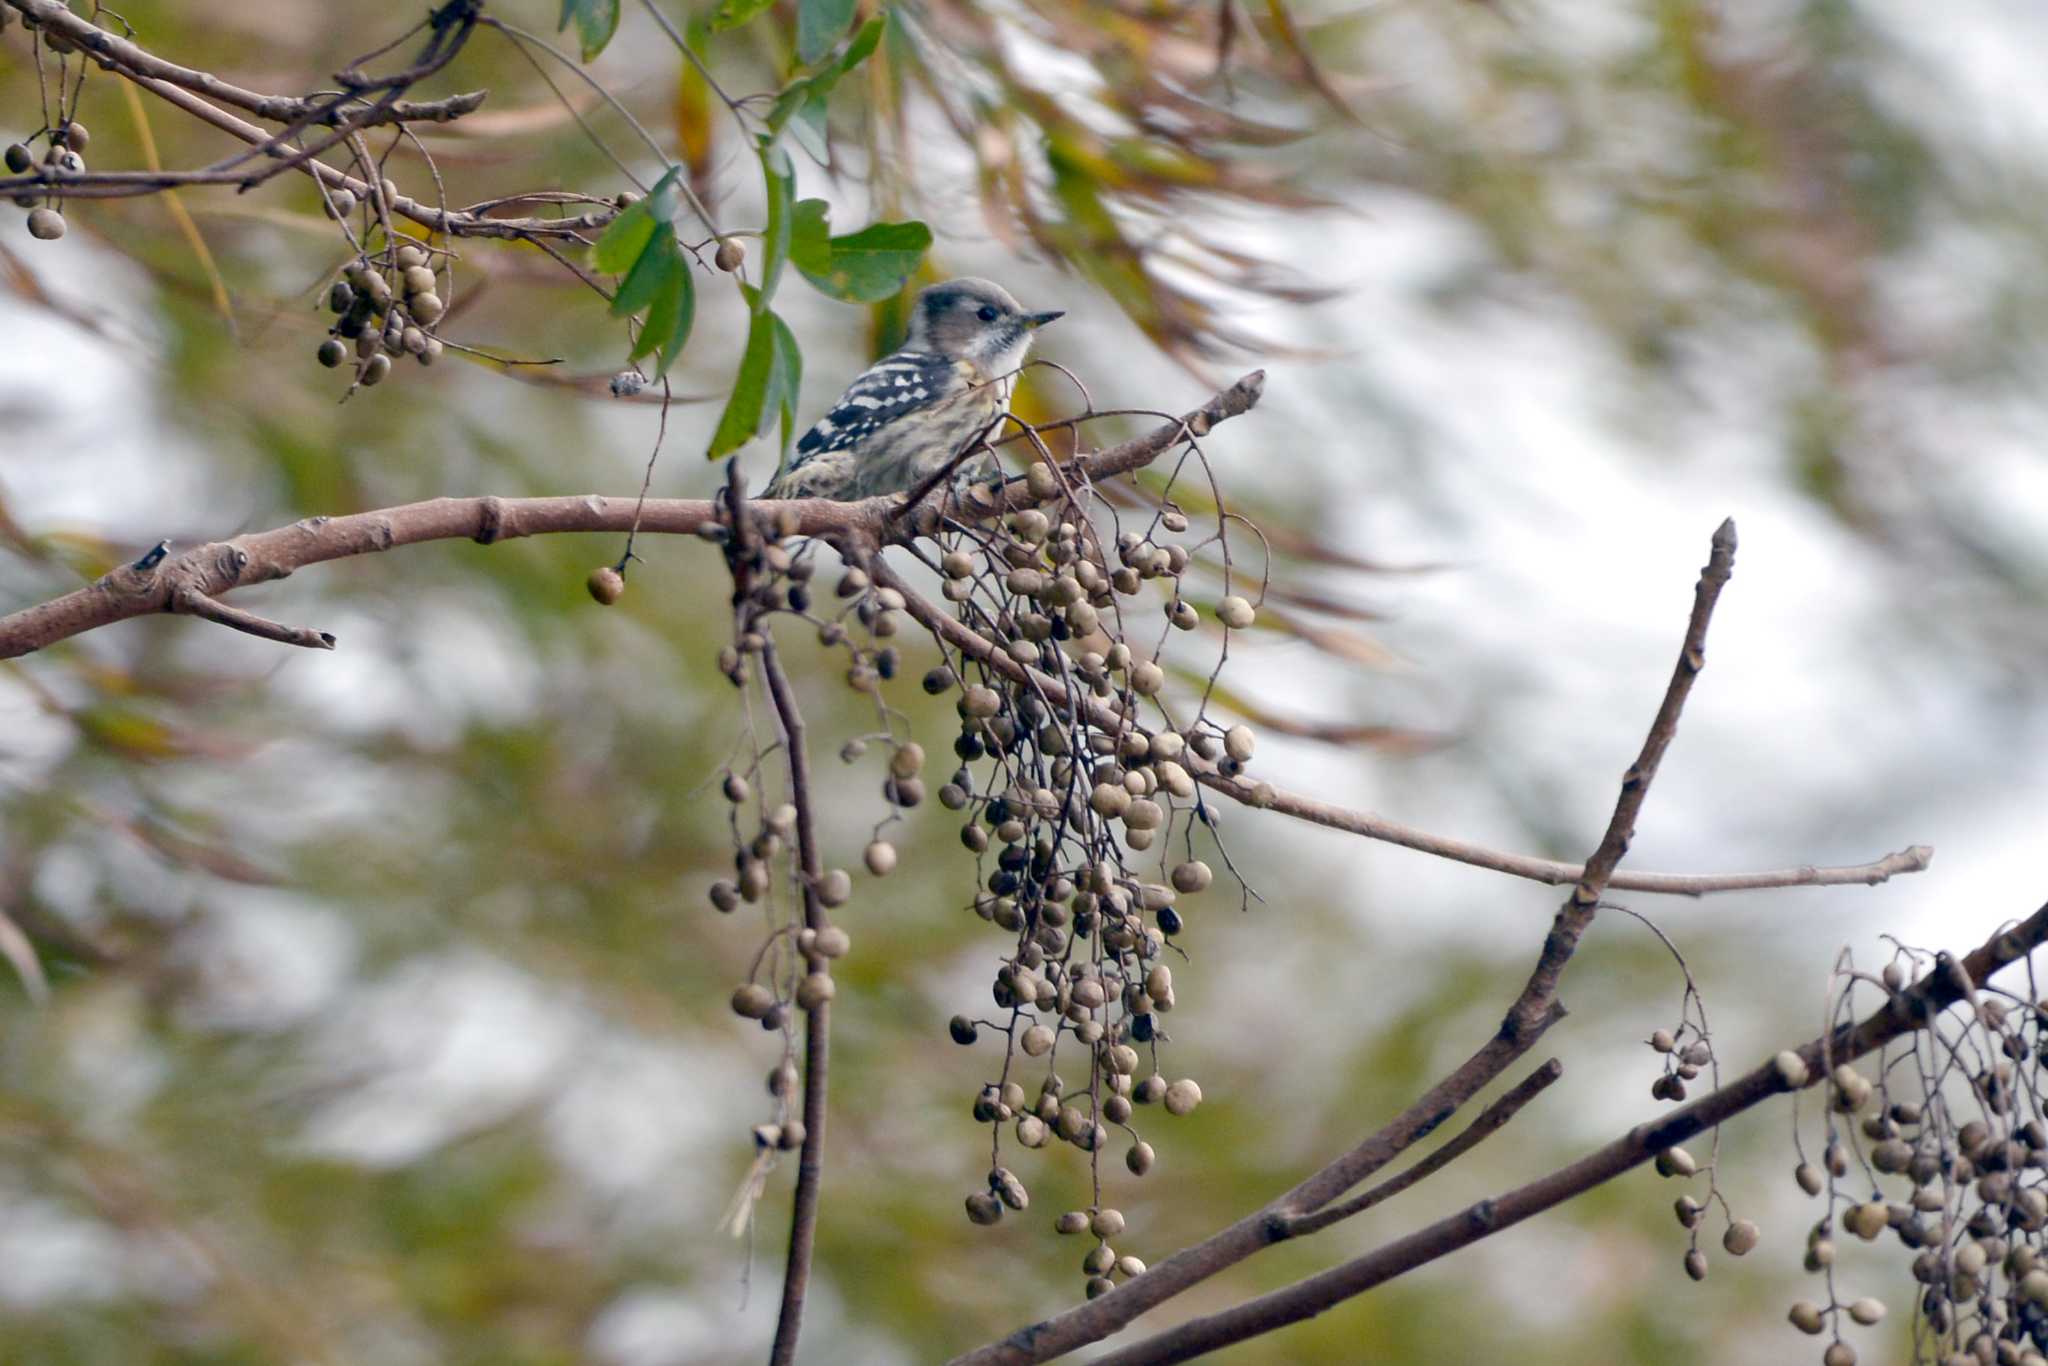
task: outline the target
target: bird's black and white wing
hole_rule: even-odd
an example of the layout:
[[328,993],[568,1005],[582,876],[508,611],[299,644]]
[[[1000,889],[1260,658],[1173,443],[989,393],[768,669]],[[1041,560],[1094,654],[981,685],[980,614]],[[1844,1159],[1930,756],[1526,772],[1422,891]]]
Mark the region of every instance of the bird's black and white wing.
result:
[[953,365],[942,357],[930,353],[898,352],[883,359],[856,378],[835,404],[797,443],[799,464],[809,454],[852,446],[903,415],[936,402],[950,394],[957,383]]
[[763,495],[773,497],[832,496],[849,477],[857,448],[869,438],[907,416],[950,397],[961,385],[955,366],[940,355],[922,352],[900,351],[885,357],[856,378],[830,409],[797,441],[792,464],[775,478]]

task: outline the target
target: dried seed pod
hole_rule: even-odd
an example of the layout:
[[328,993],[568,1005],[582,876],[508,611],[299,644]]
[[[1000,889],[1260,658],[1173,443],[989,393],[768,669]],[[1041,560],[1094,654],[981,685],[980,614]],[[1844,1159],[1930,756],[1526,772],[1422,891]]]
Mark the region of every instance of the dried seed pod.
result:
[[722,238],[714,254],[714,263],[719,270],[726,273],[736,273],[745,261],[746,249],[744,242],[736,238]]
[[1207,864],[1198,860],[1190,860],[1175,867],[1171,874],[1172,885],[1181,893],[1196,894],[1208,889],[1213,880],[1213,874]]
[[982,1226],[993,1225],[1000,1221],[1003,1213],[1003,1205],[994,1193],[983,1189],[969,1195],[965,1201],[965,1209],[970,1222]]
[[1746,1219],[1739,1219],[1732,1222],[1724,1233],[1722,1241],[1725,1250],[1735,1256],[1742,1256],[1754,1249],[1760,1239],[1760,1230],[1754,1222]]
[[1176,1116],[1184,1116],[1192,1112],[1202,1100],[1201,1090],[1195,1080],[1183,1078],[1168,1084],[1162,1092],[1166,1111]]
[[818,930],[815,935],[813,946],[819,955],[828,959],[837,959],[845,956],[850,950],[850,936],[846,930],[841,927],[828,925]]
[[67,224],[62,214],[56,210],[48,207],[38,207],[27,215],[27,229],[31,236],[39,240],[50,241],[61,239],[67,230]]
[[1034,1114],[1023,1114],[1018,1118],[1015,1131],[1018,1142],[1026,1148],[1035,1149],[1043,1147],[1050,1139],[1050,1131],[1045,1122]]
[[732,1010],[741,1017],[758,1020],[765,1016],[775,1004],[774,993],[767,987],[759,983],[747,982],[734,989],[730,1002]]
[[1231,595],[1223,598],[1217,605],[1217,615],[1222,624],[1231,629],[1246,629],[1253,624],[1256,614],[1250,602],[1241,596]]
[[1100,1208],[1093,1213],[1090,1220],[1090,1230],[1099,1238],[1106,1239],[1114,1237],[1122,1233],[1126,1226],[1126,1220],[1122,1213],[1114,1208]]
[[1131,1097],[1139,1104],[1154,1104],[1163,1101],[1168,1089],[1168,1084],[1162,1076],[1156,1073],[1138,1082]]
[[1706,1279],[1708,1272],[1708,1262],[1704,1253],[1697,1248],[1687,1251],[1684,1260],[1684,1269],[1688,1277],[1696,1282]]
[[[601,566],[591,572],[585,585],[592,598],[602,605],[613,605],[621,598],[625,589],[625,581],[621,572],[612,566]],[[340,344],[330,339],[327,345],[339,348]],[[323,363],[327,363],[323,354]]]
[[1855,1366],[1858,1359],[1854,1347],[1845,1341],[1836,1341],[1827,1348],[1822,1357],[1823,1366]]
[[990,1188],[1006,1206],[1013,1210],[1022,1211],[1029,1207],[1028,1190],[1015,1174],[1003,1167],[996,1167],[989,1172],[988,1179]]
[[1129,669],[1129,683],[1134,692],[1147,696],[1156,695],[1165,685],[1165,674],[1160,666],[1148,660],[1135,663]]
[[1800,1331],[1809,1335],[1817,1335],[1824,1331],[1825,1325],[1824,1313],[1821,1308],[1810,1301],[1802,1300],[1792,1305],[1788,1315],[1788,1321]]
[[1229,728],[1224,737],[1224,750],[1228,757],[1240,764],[1248,763],[1252,757],[1255,745],[1255,735],[1250,727],[1242,724]]
[[1141,1141],[1132,1146],[1126,1153],[1125,1165],[1132,1174],[1141,1177],[1149,1173],[1155,1163],[1155,1153],[1151,1144]]
[[1824,1188],[1825,1183],[1822,1172],[1811,1164],[1802,1162],[1795,1167],[1795,1181],[1808,1196],[1817,1196]]
[[836,983],[828,972],[814,971],[806,975],[799,984],[796,993],[796,1001],[799,1007],[807,1011],[814,1010],[830,1001],[836,993]]
[[365,363],[358,382],[367,387],[376,385],[389,375],[391,367],[391,361],[388,355],[380,353],[370,357]]
[[1023,1031],[1018,1044],[1027,1056],[1037,1057],[1042,1056],[1050,1051],[1056,1039],[1055,1031],[1044,1025],[1032,1025]]
[[735,772],[728,772],[723,780],[722,790],[725,797],[730,803],[739,804],[746,802],[752,796],[751,787],[744,776]]
[[1842,1221],[1843,1225],[1865,1241],[1873,1241],[1889,1227],[1888,1211],[1884,1202],[1872,1201],[1852,1206],[1844,1215]]
[[826,871],[820,879],[817,888],[818,900],[827,907],[837,907],[845,904],[851,898],[852,884],[850,876],[845,870],[834,868]]
[[1674,1214],[1681,1226],[1689,1230],[1696,1227],[1704,1215],[1704,1206],[1692,1196],[1681,1196],[1674,1203]]
[[1658,1153],[1653,1161],[1658,1175],[1666,1177],[1690,1178],[1698,1172],[1697,1161],[1682,1147],[1671,1147]]
[[1063,1212],[1056,1220],[1054,1227],[1056,1233],[1063,1235],[1071,1235],[1080,1233],[1088,1229],[1090,1220],[1086,1211],[1077,1211]]
[[420,323],[429,326],[439,321],[445,313],[445,305],[438,295],[431,292],[412,295],[407,301],[406,308],[410,315]]

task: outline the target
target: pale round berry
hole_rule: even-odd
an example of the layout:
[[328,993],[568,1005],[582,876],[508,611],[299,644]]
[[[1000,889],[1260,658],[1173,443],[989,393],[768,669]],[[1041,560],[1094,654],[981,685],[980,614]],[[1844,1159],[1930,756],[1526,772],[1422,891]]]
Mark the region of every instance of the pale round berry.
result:
[[67,225],[62,213],[47,207],[40,207],[31,211],[27,217],[27,229],[31,236],[39,240],[52,241],[60,239],[65,235]]
[[[612,566],[601,566],[591,572],[586,583],[587,589],[593,599],[602,605],[613,605],[621,598],[625,590],[625,580],[620,571]],[[340,349],[340,343],[331,339],[322,348],[322,363],[326,365],[325,353],[327,345]]]
[[1191,1079],[1184,1078],[1166,1085],[1163,1095],[1164,1105],[1167,1112],[1176,1116],[1184,1116],[1192,1112],[1201,1102],[1202,1094],[1199,1085]]

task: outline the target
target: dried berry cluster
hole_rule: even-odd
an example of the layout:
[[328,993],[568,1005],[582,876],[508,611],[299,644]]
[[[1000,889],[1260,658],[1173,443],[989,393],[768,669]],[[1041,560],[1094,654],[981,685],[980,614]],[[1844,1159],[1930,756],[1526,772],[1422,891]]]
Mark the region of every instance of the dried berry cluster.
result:
[[353,360],[357,385],[377,385],[389,374],[394,356],[412,356],[422,365],[431,365],[443,351],[443,343],[432,331],[445,312],[430,249],[408,241],[372,257],[366,255],[350,263],[328,288],[325,304],[336,317],[315,355],[323,367],[336,368]]
[[[1916,1284],[1915,1360],[1949,1366],[2048,1366],[2048,1117],[2042,1109],[2041,1063],[2048,1054],[2048,1003],[1958,981],[1963,1000],[1883,1052],[1867,1070],[1841,1062],[1823,1080],[1827,1102],[1824,1145],[1817,1164],[1802,1157],[1793,1174],[1802,1191],[1825,1200],[1827,1208],[1809,1232],[1806,1269],[1824,1279],[1825,1301],[1801,1299],[1788,1318],[1800,1331],[1832,1338],[1822,1358],[1826,1366],[1854,1366],[1856,1349],[1841,1337],[1845,1323],[1875,1325],[1887,1312],[1884,1302],[1871,1296],[1844,1302],[1837,1292],[1837,1241],[1843,1231],[1864,1243],[1894,1242],[1907,1253]],[[1846,1018],[1855,995],[1883,992],[1894,1009],[1926,1009],[1901,990],[1927,968],[1960,978],[1961,968],[1951,957],[1903,951],[1878,977],[1846,970],[1834,999],[1837,1020]],[[1808,1068],[1796,1054],[1784,1053],[1775,1064],[1788,1085],[1805,1085]]]
[[[1153,509],[1145,528],[1102,533],[1055,467],[1041,460],[1030,467],[1025,486],[1055,510],[1019,509],[995,527],[960,527],[936,567],[969,647],[954,650],[922,680],[927,692],[954,696],[959,725],[953,747],[960,766],[936,793],[942,807],[968,815],[959,838],[978,863],[981,884],[972,909],[1009,938],[990,987],[997,1017],[955,1016],[950,1033],[963,1046],[993,1033],[1005,1042],[1001,1068],[977,1093],[972,1114],[992,1127],[989,1187],[967,1197],[968,1217],[986,1225],[1027,1204],[1025,1186],[1000,1161],[1006,1138],[1030,1150],[1060,1140],[1089,1154],[1097,1203],[1059,1217],[1057,1231],[1095,1235],[1082,1267],[1090,1297],[1143,1270],[1143,1263],[1110,1247],[1125,1218],[1101,1202],[1100,1159],[1121,1130],[1126,1170],[1142,1177],[1156,1160],[1136,1123],[1137,1106],[1187,1115],[1203,1098],[1193,1079],[1169,1080],[1160,1068],[1165,1018],[1178,1003],[1168,954],[1185,923],[1180,900],[1208,889],[1214,873],[1198,854],[1213,820],[1196,775],[1242,773],[1255,749],[1250,728],[1213,723],[1199,703],[1179,725],[1172,718],[1163,648],[1173,631],[1196,631],[1205,619],[1189,593],[1201,549],[1222,543],[1220,530],[1187,544],[1188,518],[1168,502]],[[1227,631],[1252,625],[1253,604],[1227,591],[1210,614]],[[1137,604],[1154,599],[1167,624],[1147,629]]]
[[[89,64],[81,57],[72,76],[70,58],[77,48],[60,33],[44,33],[31,16],[21,15],[25,27],[31,31],[46,124],[26,138],[6,146],[3,160],[8,174],[21,177],[39,170],[40,189],[15,193],[14,204],[28,210],[26,230],[38,240],[54,241],[66,235],[67,223],[62,211],[62,181],[67,177],[82,175],[88,170],[83,155],[90,142],[89,130],[74,118]],[[46,52],[59,57],[54,71],[46,69],[43,59]],[[0,30],[16,12],[0,6]],[[45,144],[40,159],[34,149],[38,142]]]
[[[878,729],[846,742],[840,756],[855,763],[878,743],[888,752],[880,794],[889,811],[862,855],[869,874],[885,876],[898,861],[885,826],[928,799],[965,817],[959,839],[975,860],[977,891],[964,902],[1006,937],[989,989],[997,1014],[961,1013],[948,1028],[960,1045],[1001,1038],[1001,1065],[975,1089],[972,1117],[991,1126],[991,1173],[965,1201],[969,1219],[985,1226],[1029,1205],[1027,1184],[1003,1163],[1005,1143],[1043,1150],[1056,1140],[1088,1154],[1095,1202],[1058,1218],[1057,1231],[1094,1235],[1082,1267],[1091,1297],[1144,1269],[1111,1245],[1126,1219],[1102,1201],[1101,1156],[1121,1145],[1124,1168],[1140,1177],[1152,1169],[1156,1153],[1137,1128],[1140,1106],[1186,1116],[1202,1102],[1198,1083],[1162,1072],[1163,1022],[1178,1003],[1170,956],[1185,925],[1182,902],[1212,885],[1213,818],[1197,780],[1241,775],[1254,755],[1252,730],[1209,718],[1205,691],[1176,718],[1163,649],[1171,637],[1215,623],[1222,639],[1254,623],[1254,604],[1229,590],[1231,569],[1220,524],[1191,542],[1189,517],[1162,499],[1139,530],[1118,528],[1119,510],[1066,483],[1068,470],[1040,461],[1024,482],[1036,502],[989,524],[947,523],[933,568],[954,616],[898,585],[878,557],[843,569],[829,598],[813,589],[816,555],[785,510],[705,529],[724,548],[735,583],[735,642],[720,653],[719,668],[748,696],[777,663],[772,625],[801,620],[825,646],[848,650],[847,685],[874,698]],[[734,874],[712,884],[709,900],[722,913],[753,903],[768,911],[769,935],[731,1007],[784,1039],[784,1058],[770,1079],[776,1114],[755,1136],[765,1150],[798,1146],[804,1131],[794,1116],[797,1012],[832,998],[831,963],[851,948],[847,934],[821,917],[853,896],[851,875],[819,862],[816,878],[804,878],[798,801],[771,801],[776,745],[757,745],[723,777],[735,852]],[[898,641],[909,624],[939,644],[923,690],[955,700],[954,770],[928,793],[925,748],[901,733],[902,718],[883,697],[904,666]],[[615,602],[624,585],[618,569],[592,574],[593,596]],[[1223,594],[1204,611],[1192,592],[1199,577],[1220,573]]]

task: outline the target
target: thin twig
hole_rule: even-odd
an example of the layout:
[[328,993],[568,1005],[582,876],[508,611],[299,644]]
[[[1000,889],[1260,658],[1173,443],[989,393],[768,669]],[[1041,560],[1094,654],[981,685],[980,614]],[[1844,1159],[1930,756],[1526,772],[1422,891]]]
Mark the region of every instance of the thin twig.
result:
[[1355,1196],[1289,1221],[1289,1234],[1294,1237],[1304,1236],[1374,1207],[1417,1184],[1473,1148],[1511,1121],[1522,1108],[1561,1077],[1564,1070],[1560,1061],[1552,1057],[1513,1088],[1496,1099],[1463,1131],[1417,1164]]

